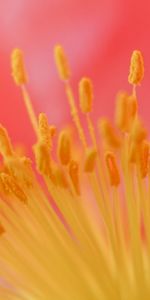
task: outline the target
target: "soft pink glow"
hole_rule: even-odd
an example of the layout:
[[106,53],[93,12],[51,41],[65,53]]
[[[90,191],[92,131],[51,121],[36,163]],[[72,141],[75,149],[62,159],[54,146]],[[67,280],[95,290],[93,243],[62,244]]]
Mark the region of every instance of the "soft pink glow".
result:
[[2,0],[0,3],[0,39],[1,43],[0,52],[0,97],[1,101],[0,118],[0,122],[7,126],[15,141],[27,140],[29,144],[34,140],[32,129],[28,121],[24,106],[22,102],[19,89],[13,83],[10,74],[10,66],[9,56],[13,47],[20,47],[24,50],[30,81],[29,88],[32,99],[37,112],[42,111],[46,111],[49,117],[49,121],[58,125],[67,123],[70,117],[68,107],[66,102],[62,83],[59,81],[53,59],[53,47],[55,43],[60,43],[64,46],[69,57],[73,72],[72,84],[75,89],[79,78],[83,75],[88,75],[93,79],[95,90],[95,111],[92,116],[95,118],[106,113],[111,116],[113,109],[115,93],[120,89],[125,88],[129,89],[127,80],[129,60],[132,50],[137,48],[143,51],[146,68],[142,89],[139,88],[138,94],[142,104],[140,109],[145,120],[146,125],[150,127],[149,118],[149,104],[150,92],[149,88],[150,72],[150,61],[149,56],[150,44],[149,40],[150,28],[150,2],[147,0],[142,1],[128,0],[84,0],[80,1],[60,0],[12,0]]

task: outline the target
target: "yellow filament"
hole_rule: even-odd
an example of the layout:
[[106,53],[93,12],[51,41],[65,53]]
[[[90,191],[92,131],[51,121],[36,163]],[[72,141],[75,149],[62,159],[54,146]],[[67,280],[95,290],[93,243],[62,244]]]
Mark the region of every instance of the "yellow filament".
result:
[[37,118],[34,111],[29,95],[27,90],[25,86],[23,86],[21,87],[24,101],[29,117],[34,130],[37,136],[38,136],[38,123]]
[[144,76],[144,64],[142,55],[140,51],[136,50],[134,51],[133,52],[131,58],[130,68],[130,72],[128,78],[129,83],[133,85],[137,85],[140,84]]
[[109,146],[115,148],[116,148],[120,147],[120,143],[121,143],[119,136],[116,133],[110,122],[105,118],[104,118],[99,121],[99,128],[105,143]]
[[75,102],[72,90],[69,84],[67,84],[66,87],[66,93],[68,98],[69,106],[70,104],[71,113],[72,117],[78,132],[79,136],[80,139],[85,149],[87,147],[87,143],[85,135],[82,127],[78,113],[78,112]]
[[79,83],[79,92],[80,106],[81,110],[83,113],[87,113],[91,112],[92,108],[93,96],[93,88],[91,80],[88,78],[82,78],[80,82]]
[[64,165],[68,165],[70,161],[71,157],[71,142],[69,134],[67,131],[68,130],[64,130],[60,132],[58,144],[58,155],[60,160],[63,166]]
[[109,175],[110,180],[110,184],[113,186],[118,186],[120,183],[120,177],[118,168],[116,162],[115,157],[112,152],[108,152],[105,156],[105,159]]
[[69,80],[71,73],[70,74],[70,69],[68,61],[63,48],[61,45],[57,45],[56,47],[55,45],[54,52],[54,56],[57,69],[61,80],[65,80],[63,81]]
[[12,75],[17,85],[22,85],[27,83],[27,76],[24,64],[23,53],[20,49],[14,49],[12,53],[11,59],[12,71]]
[[94,169],[96,164],[97,152],[96,150],[92,148],[93,149],[87,149],[87,150],[84,166],[84,171],[88,173],[94,172],[93,171]]

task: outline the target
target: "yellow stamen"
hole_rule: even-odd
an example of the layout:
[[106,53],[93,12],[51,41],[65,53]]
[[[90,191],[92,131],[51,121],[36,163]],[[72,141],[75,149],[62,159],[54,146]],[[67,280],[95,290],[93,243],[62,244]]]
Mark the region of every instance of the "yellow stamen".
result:
[[79,166],[77,162],[72,160],[69,165],[69,172],[73,185],[75,190],[78,195],[80,194],[79,178]]
[[29,95],[27,90],[25,86],[21,86],[24,102],[29,116],[31,123],[36,134],[38,137],[38,123],[37,118],[34,111]]
[[112,152],[108,152],[105,156],[105,159],[109,175],[110,180],[110,184],[113,186],[118,186],[120,183],[120,177],[118,168],[116,162],[114,154]]
[[50,130],[47,117],[46,114],[42,113],[40,113],[39,116],[39,138],[41,142],[42,143],[46,145],[47,145],[48,149],[52,148],[51,147],[51,141]]
[[82,78],[79,84],[79,92],[80,106],[81,110],[83,113],[87,113],[91,112],[92,108],[93,96],[93,88],[91,80],[88,78]]
[[25,194],[21,188],[20,188],[15,179],[15,177],[14,179],[11,175],[4,173],[0,173],[0,177],[3,183],[4,188],[6,192],[7,194],[7,192],[11,195],[15,195],[19,200],[26,203],[27,202],[27,198]]
[[0,152],[2,153],[3,157],[12,156],[13,154],[13,150],[10,139],[8,135],[7,131],[1,124],[0,127]]
[[115,118],[116,124],[121,131],[126,132],[130,131],[131,128],[137,113],[137,101],[135,96],[128,96],[128,94],[124,92],[120,93],[119,93],[117,97],[116,109],[116,113]]
[[25,105],[31,121],[33,128],[35,131],[36,135],[38,135],[38,125],[36,115],[35,115],[33,107],[27,90],[25,86],[25,85],[27,82],[27,77],[24,64],[23,54],[21,50],[19,49],[14,49],[12,53],[11,60],[12,69],[12,73],[14,80],[16,83],[16,84],[21,86],[21,88]]
[[128,78],[129,83],[133,85],[139,85],[141,82],[144,76],[144,64],[142,55],[140,51],[136,50],[134,51],[133,52],[131,58],[130,68],[130,72]]
[[140,156],[139,160],[140,158],[140,171],[142,178],[146,177],[146,176],[148,172],[149,155],[150,154],[149,150],[150,151],[149,143],[146,141],[144,141],[141,146]]
[[63,81],[69,80],[71,74],[69,64],[63,48],[61,45],[56,45],[58,46],[55,46],[54,50],[54,54],[56,66],[61,80],[65,80]]
[[105,118],[104,118],[99,121],[99,128],[100,130],[105,143],[110,147],[116,148],[120,147],[120,143],[121,143],[119,136],[116,133],[110,122]]
[[35,156],[37,169],[41,174],[48,176],[50,176],[51,172],[51,162],[49,149],[46,144],[40,143],[39,141],[34,147]]
[[66,87],[66,92],[68,100],[70,106],[71,112],[72,117],[78,132],[80,140],[81,140],[82,144],[84,147],[85,148],[87,147],[87,143],[83,128],[82,127],[81,122],[79,117],[77,108],[75,102],[72,90],[69,84],[67,84]]
[[51,139],[52,138],[56,135],[57,130],[55,126],[53,125],[52,125],[49,127]]
[[143,139],[144,140],[147,136],[147,133],[145,128],[143,126],[141,122],[138,118],[136,118],[133,124],[132,129],[130,135],[132,140],[136,143],[141,143]]
[[95,167],[97,155],[97,151],[96,150],[92,148],[93,149],[87,149],[86,157],[84,165],[84,171],[88,173],[94,172],[93,171]]
[[62,170],[57,166],[55,165],[53,168],[53,174],[55,179],[55,183],[56,187],[57,185],[63,188],[67,188],[68,186],[68,184],[64,173],[63,170]]
[[14,79],[14,80],[18,86],[19,85],[26,84],[27,82],[27,76],[24,63],[23,52],[19,49],[14,49],[12,53],[11,59],[12,71],[12,75]]
[[68,165],[69,161],[70,163],[71,153],[71,143],[69,133],[65,130],[64,130],[60,132],[58,144],[58,155],[60,160],[62,164],[63,165]]

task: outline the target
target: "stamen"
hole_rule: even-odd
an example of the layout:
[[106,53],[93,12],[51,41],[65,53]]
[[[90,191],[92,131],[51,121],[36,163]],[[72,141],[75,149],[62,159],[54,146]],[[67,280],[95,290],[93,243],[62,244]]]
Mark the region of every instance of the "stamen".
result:
[[88,173],[89,173],[93,172],[96,164],[97,152],[96,150],[92,148],[93,149],[87,149],[86,157],[84,165],[84,171]]
[[34,177],[31,165],[31,161],[30,159],[26,157],[12,156],[13,157],[8,157],[6,161],[5,160],[5,165],[10,174],[15,178],[17,182],[24,187],[30,188],[33,184],[33,181]]
[[69,165],[69,172],[74,188],[77,194],[80,195],[80,191],[79,180],[79,166],[77,162],[72,160]]
[[64,173],[63,170],[62,171],[59,167],[55,165],[55,167],[53,169],[53,173],[55,180],[55,184],[61,187],[61,188],[65,188],[65,190],[68,186],[68,184]]
[[37,169],[39,172],[40,173],[44,175],[49,176],[51,175],[51,164],[50,153],[48,148],[47,145],[39,142],[34,147],[35,157]]
[[105,159],[109,175],[110,180],[110,184],[113,186],[118,186],[120,183],[120,177],[118,168],[116,162],[114,154],[112,152],[108,152],[107,154],[106,152]]
[[8,135],[7,131],[1,124],[0,126],[0,151],[5,159],[8,156],[12,156],[14,154],[10,139]]
[[131,58],[130,68],[130,72],[128,78],[129,83],[133,85],[139,85],[141,82],[144,76],[144,64],[142,55],[140,51],[136,50],[134,51],[133,52]]
[[65,81],[70,79],[70,75],[71,75],[69,64],[66,56],[64,50],[61,45],[57,45],[56,47],[55,45],[54,52],[54,56],[56,65],[60,78],[60,79]]
[[19,49],[14,49],[12,53],[11,59],[12,71],[12,75],[17,85],[22,85],[27,83],[27,76],[25,68],[23,56],[23,52]]
[[148,172],[149,157],[150,151],[150,147],[148,142],[146,141],[144,141],[141,146],[140,157],[140,171],[142,178],[146,177]]
[[69,161],[70,163],[71,153],[71,143],[69,133],[65,130],[64,130],[60,132],[58,144],[58,155],[60,160],[62,164],[63,165],[68,165]]
[[66,87],[66,92],[67,96],[71,111],[72,118],[74,122],[78,132],[79,136],[80,139],[84,148],[86,149],[87,145],[87,143],[83,128],[82,127],[81,122],[79,117],[77,108],[75,102],[72,90],[69,84],[67,84]]
[[3,183],[4,188],[6,192],[7,194],[7,192],[11,195],[15,195],[19,200],[25,203],[27,202],[27,198],[25,194],[21,188],[20,188],[15,179],[15,177],[14,179],[11,175],[4,173],[0,173],[0,177]]
[[31,122],[36,134],[38,135],[38,128],[37,119],[33,109],[32,103],[31,103],[29,95],[25,86],[25,85],[27,82],[27,77],[24,64],[23,54],[21,50],[19,49],[14,49],[12,53],[11,60],[12,69],[12,73],[14,80],[17,85],[21,86],[21,88],[24,100],[25,105],[30,118]]
[[51,138],[53,138],[56,134],[57,130],[55,126],[54,125],[50,125],[52,126],[49,126],[50,134]]
[[93,88],[91,80],[88,78],[82,78],[80,82],[79,83],[79,92],[80,106],[81,110],[83,113],[87,113],[91,112],[92,108],[93,96]]
[[115,118],[116,124],[121,131],[126,132],[130,131],[131,128],[135,118],[137,114],[137,102],[136,97],[132,95],[130,96],[128,96],[128,94],[124,92],[118,94],[117,99],[116,107]]
[[47,145],[48,149],[51,149],[51,134],[49,126],[48,121],[46,114],[42,113],[40,113],[39,116],[39,139],[43,144]]
[[144,140],[147,136],[147,132],[145,128],[143,126],[141,122],[138,118],[136,118],[133,124],[132,129],[130,135],[132,140],[136,143],[141,143],[143,139]]
[[115,148],[116,148],[120,147],[121,141],[119,137],[116,133],[110,122],[105,118],[104,118],[100,120],[98,126],[99,124],[99,128],[105,143],[110,147]]

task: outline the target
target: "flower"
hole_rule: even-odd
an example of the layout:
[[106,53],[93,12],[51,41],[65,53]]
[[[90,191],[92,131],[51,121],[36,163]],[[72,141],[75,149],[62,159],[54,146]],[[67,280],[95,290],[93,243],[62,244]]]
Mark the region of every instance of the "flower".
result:
[[[92,81],[86,77],[82,78],[79,84],[79,95],[81,112],[85,115],[88,129],[88,137],[83,130],[78,106],[75,100],[70,83],[70,67],[63,48],[59,45],[54,48],[55,59],[60,78],[64,82],[66,94],[70,107],[73,122],[79,137],[79,143],[74,137],[72,126],[62,129],[58,134],[54,124],[50,125],[45,113],[41,113],[37,119],[32,106],[26,85],[27,75],[23,59],[23,54],[19,49],[15,49],[12,54],[12,72],[15,82],[20,86],[25,104],[33,127],[37,137],[37,142],[33,147],[37,171],[41,174],[46,188],[36,175],[30,159],[17,154],[12,144],[6,129],[1,124],[0,129],[0,152],[3,157],[0,175],[0,193],[1,197],[0,206],[0,261],[1,265],[0,274],[0,293],[1,299],[71,300],[100,299],[149,299],[150,295],[149,283],[150,267],[150,235],[150,206],[149,199],[150,193],[149,144],[146,131],[139,115],[137,102],[136,87],[142,80],[144,71],[143,59],[140,51],[136,51],[136,60],[132,55],[129,77],[129,81],[134,87],[130,96],[125,91],[118,94],[117,99],[114,125],[106,118],[98,121],[98,129],[101,139],[97,136],[91,113],[94,95]],[[52,197],[55,203],[55,210],[50,203],[48,197]]]

